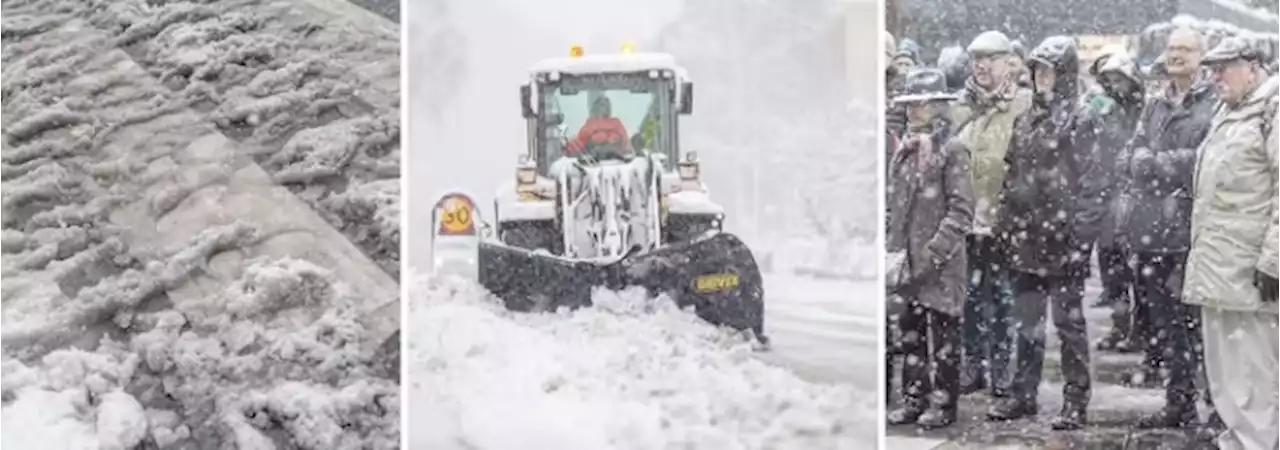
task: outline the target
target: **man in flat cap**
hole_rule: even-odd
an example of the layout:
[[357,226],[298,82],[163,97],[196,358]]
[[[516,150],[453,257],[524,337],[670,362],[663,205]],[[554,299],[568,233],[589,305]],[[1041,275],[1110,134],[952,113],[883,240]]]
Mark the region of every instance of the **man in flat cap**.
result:
[[1194,175],[1194,198],[1190,249],[1183,288],[1183,301],[1202,307],[1205,367],[1214,405],[1228,429],[1218,436],[1218,446],[1223,449],[1276,449],[1280,438],[1280,417],[1277,388],[1280,383],[1280,344],[1277,340],[1277,253],[1280,242],[1278,235],[1277,137],[1276,122],[1278,79],[1267,75],[1261,55],[1244,38],[1229,37],[1204,56],[1201,63],[1210,69],[1221,103],[1213,118],[1209,133],[1199,148]]

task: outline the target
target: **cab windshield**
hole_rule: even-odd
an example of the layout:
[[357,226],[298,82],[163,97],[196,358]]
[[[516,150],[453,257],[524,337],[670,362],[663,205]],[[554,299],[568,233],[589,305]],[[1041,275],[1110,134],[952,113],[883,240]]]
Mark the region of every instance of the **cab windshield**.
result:
[[[618,121],[607,126],[610,132],[608,139],[618,143],[605,152],[611,154],[621,151],[637,154],[643,151],[666,153],[674,146],[667,143],[671,119],[670,80],[650,78],[647,73],[615,73],[613,74],[563,75],[556,81],[544,81],[541,86],[540,110],[544,112],[538,121],[542,139],[539,143],[538,165],[543,172],[555,161],[572,151],[576,139],[589,155],[594,148],[589,143],[597,139],[601,123],[588,124],[589,120]],[[607,114],[601,114],[600,97],[607,99]],[[619,122],[622,129],[617,133],[612,133]]]

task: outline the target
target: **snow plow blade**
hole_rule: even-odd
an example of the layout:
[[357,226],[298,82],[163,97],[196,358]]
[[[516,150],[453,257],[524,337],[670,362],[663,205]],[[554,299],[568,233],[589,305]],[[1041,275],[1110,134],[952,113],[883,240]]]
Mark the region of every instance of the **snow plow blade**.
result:
[[555,310],[561,307],[577,308],[591,305],[591,292],[596,286],[617,290],[630,286],[644,286],[651,295],[666,294],[681,307],[693,306],[699,318],[713,324],[751,332],[762,342],[766,341],[763,331],[764,302],[762,277],[753,256],[747,246],[731,234],[720,233],[704,239],[664,247],[642,254],[633,254],[611,263],[569,260],[546,254],[490,243],[479,244],[479,282],[502,301],[508,309],[522,312]]
[[590,262],[572,261],[544,253],[537,253],[525,249],[482,241],[478,246],[478,276],[480,284],[502,300],[507,309],[520,312],[538,312],[553,311],[561,307],[591,306],[591,287],[603,284],[604,271],[602,267]]
[[765,339],[763,332],[764,305],[762,276],[750,249],[733,234],[718,233],[707,238],[660,248],[647,253],[627,258],[620,262],[628,285],[645,286],[651,294],[661,293],[670,296],[681,307],[693,306],[698,316],[708,322],[744,331],[751,330],[763,343]]

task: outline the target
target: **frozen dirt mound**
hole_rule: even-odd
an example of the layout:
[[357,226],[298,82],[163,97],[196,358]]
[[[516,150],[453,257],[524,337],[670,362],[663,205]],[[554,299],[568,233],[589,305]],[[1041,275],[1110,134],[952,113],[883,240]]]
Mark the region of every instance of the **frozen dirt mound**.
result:
[[411,335],[404,360],[410,384],[410,446],[424,448],[502,450],[553,448],[566,450],[651,449],[849,449],[875,440],[874,427],[857,426],[875,420],[875,397],[846,386],[808,382],[783,369],[758,360],[749,343],[735,333],[711,327],[664,298],[649,300],[640,291],[596,294],[597,307],[570,312],[518,315],[505,312],[474,284],[456,279],[438,279],[416,285],[410,306]]
[[[398,195],[398,42],[395,33],[374,32],[321,14],[299,2],[241,1],[218,2],[5,0],[3,24],[3,150],[0,154],[3,216],[0,249],[3,253],[3,443],[15,449],[270,448],[396,448],[398,432],[398,387],[384,361],[367,352],[379,341],[358,319],[357,306],[371,301],[327,269],[289,257],[247,258],[284,234],[308,230],[261,229],[262,219],[189,231],[173,213],[227,192],[228,176],[246,174],[254,159],[393,275],[398,265],[398,209],[388,198]],[[223,133],[238,142],[200,148],[248,153],[210,157],[191,150],[195,142]],[[210,213],[235,218],[244,210]]]

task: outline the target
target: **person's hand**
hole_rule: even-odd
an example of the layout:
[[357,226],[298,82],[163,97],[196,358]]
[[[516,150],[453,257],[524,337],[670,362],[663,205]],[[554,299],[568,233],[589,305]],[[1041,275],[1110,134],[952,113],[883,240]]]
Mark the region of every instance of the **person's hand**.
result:
[[1137,177],[1141,177],[1149,175],[1155,161],[1155,154],[1149,148],[1143,147],[1135,148],[1130,160],[1129,173]]
[[1280,282],[1274,277],[1261,271],[1255,271],[1254,284],[1259,290],[1261,294],[1261,298],[1264,303],[1276,303],[1280,288]]

